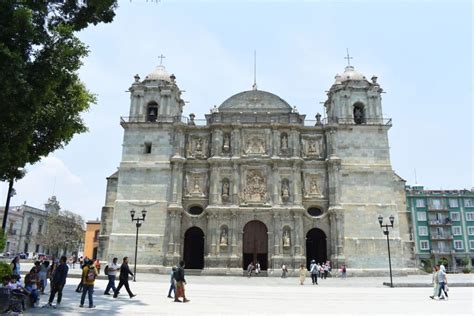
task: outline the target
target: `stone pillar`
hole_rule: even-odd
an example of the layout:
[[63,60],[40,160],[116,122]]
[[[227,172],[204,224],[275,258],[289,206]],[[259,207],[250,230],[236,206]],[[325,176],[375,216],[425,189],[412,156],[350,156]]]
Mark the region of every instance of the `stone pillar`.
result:
[[169,220],[170,225],[169,232],[168,253],[169,255],[173,255],[174,249],[175,251],[174,244],[174,235],[175,225],[176,227],[175,219],[176,215],[174,211],[170,211],[169,214],[170,222]]
[[230,240],[231,246],[231,255],[233,256],[237,256],[238,254],[237,244],[238,240],[237,241],[238,236],[237,227],[237,214],[233,212],[231,215],[231,230],[229,233]]
[[239,165],[236,163],[233,164],[233,168],[232,195],[232,203],[235,204],[239,204],[239,195],[238,195],[240,191],[239,187],[240,185],[240,180]]
[[280,255],[280,239],[279,235],[280,227],[280,215],[278,214],[273,214],[273,227],[274,235],[273,233],[274,241],[274,255]]
[[291,130],[290,136],[291,134],[291,144],[289,141],[289,148],[292,148],[293,151],[292,156],[295,157],[299,157],[300,155],[300,143],[299,138],[298,131],[293,128]]
[[211,165],[210,177],[209,182],[209,203],[212,205],[218,204],[219,200],[220,191],[219,188],[220,181],[219,176],[218,166],[214,165]]
[[207,228],[208,234],[208,239],[210,243],[210,248],[209,255],[211,255],[215,256],[217,253],[217,245],[216,240],[215,227],[217,224],[216,215],[212,213],[208,215],[208,230]]
[[177,185],[177,197],[176,204],[178,205],[182,205],[183,187],[183,180],[184,176],[183,171],[183,165],[182,163],[178,163],[175,178]]
[[280,178],[279,173],[278,166],[275,162],[272,166],[272,176],[271,174],[273,185],[271,188],[272,192],[271,191],[273,204],[280,204],[280,187],[279,189]]
[[301,171],[299,166],[296,162],[293,165],[293,193],[292,191],[293,199],[293,204],[301,204],[302,202],[301,189]]
[[280,134],[278,130],[277,129],[273,129],[272,141],[271,148],[272,151],[270,152],[271,156],[275,156],[279,155],[280,151]]
[[236,128],[234,129],[233,129],[231,137],[231,146],[232,156],[237,157],[241,156],[241,137],[240,128]]
[[181,257],[181,223],[182,213],[176,213],[174,219],[174,255],[180,257]]

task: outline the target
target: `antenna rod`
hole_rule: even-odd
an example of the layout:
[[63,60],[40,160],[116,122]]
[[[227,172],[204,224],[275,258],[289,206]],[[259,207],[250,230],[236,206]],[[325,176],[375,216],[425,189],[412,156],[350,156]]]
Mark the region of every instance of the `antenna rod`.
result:
[[254,50],[254,84],[253,86],[255,90],[256,88],[256,50]]
[[416,167],[414,170],[415,180],[415,184],[419,184],[417,182],[417,178]]

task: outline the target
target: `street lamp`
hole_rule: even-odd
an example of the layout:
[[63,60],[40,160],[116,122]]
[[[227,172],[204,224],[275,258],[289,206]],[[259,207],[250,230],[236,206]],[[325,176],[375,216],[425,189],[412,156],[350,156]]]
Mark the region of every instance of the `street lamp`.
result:
[[145,219],[147,211],[144,209],[141,211],[142,215],[143,216],[135,218],[135,213],[136,213],[134,209],[133,208],[130,212],[132,222],[135,221],[136,221],[136,239],[135,252],[134,269],[134,273],[133,280],[135,283],[136,279],[136,272],[137,256],[138,240],[138,236],[139,228],[141,227],[142,223]]
[[379,220],[380,227],[384,229],[383,232],[387,237],[388,256],[389,260],[390,281],[390,287],[394,288],[393,287],[392,275],[391,260],[390,252],[389,235],[389,228],[393,228],[394,221],[394,217],[395,216],[391,215],[389,217],[390,224],[383,224],[383,216],[381,215],[378,216],[378,222]]

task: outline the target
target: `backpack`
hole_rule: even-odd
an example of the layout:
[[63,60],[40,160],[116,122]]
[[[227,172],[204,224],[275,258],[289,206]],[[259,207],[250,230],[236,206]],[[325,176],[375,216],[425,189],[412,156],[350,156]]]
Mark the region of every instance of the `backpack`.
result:
[[107,264],[104,269],[104,274],[107,275],[108,275],[108,274],[109,270],[108,272],[109,268]]
[[89,268],[89,269],[86,276],[86,280],[87,282],[91,282],[95,281],[96,276],[95,273],[94,269]]

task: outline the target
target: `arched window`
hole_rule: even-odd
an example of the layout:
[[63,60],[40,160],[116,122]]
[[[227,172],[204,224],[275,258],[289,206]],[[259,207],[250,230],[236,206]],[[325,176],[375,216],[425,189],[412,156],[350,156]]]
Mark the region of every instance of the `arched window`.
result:
[[354,104],[353,109],[353,115],[355,124],[362,124],[366,123],[366,118],[364,105],[362,103],[358,102]]
[[158,114],[158,105],[156,102],[152,101],[153,102],[149,102],[147,106],[147,122],[156,122]]

